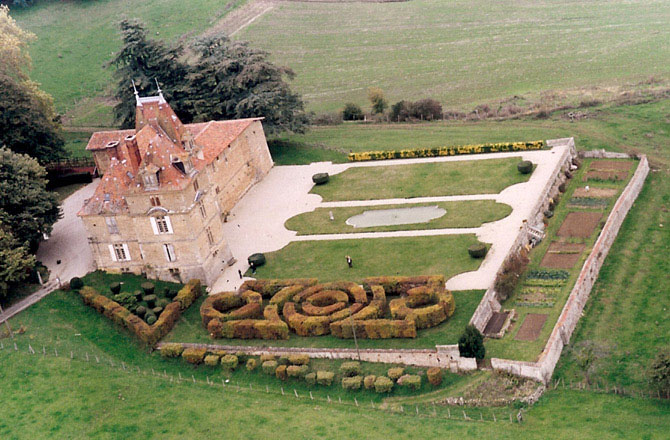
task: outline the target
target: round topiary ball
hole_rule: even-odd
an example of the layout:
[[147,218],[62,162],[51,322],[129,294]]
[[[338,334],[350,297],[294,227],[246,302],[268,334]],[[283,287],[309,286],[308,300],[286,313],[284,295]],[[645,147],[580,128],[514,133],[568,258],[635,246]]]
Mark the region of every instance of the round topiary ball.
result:
[[264,265],[266,262],[266,258],[264,254],[262,253],[255,253],[248,257],[248,262],[250,266],[258,267]]
[[143,297],[143,299],[147,304],[150,308],[152,308],[156,306],[156,303],[157,299],[156,295],[147,295]]
[[110,284],[109,289],[110,287],[111,292],[116,295],[117,294],[119,293],[121,288],[121,284],[119,282],[115,282],[115,283]]
[[519,172],[523,174],[527,174],[531,173],[533,169],[533,165],[532,162],[528,161],[522,161],[518,163],[517,168]]
[[157,318],[155,315],[151,314],[146,318],[146,322],[149,326],[150,325],[154,324],[157,320]]
[[468,251],[469,255],[473,258],[483,258],[486,254],[487,253],[487,249],[486,245],[482,244],[476,244],[469,247],[468,246]]
[[327,183],[329,180],[329,174],[327,173],[317,173],[312,176],[312,178],[313,182],[317,185],[321,185]]
[[163,308],[161,307],[154,307],[152,310],[153,313],[157,316],[159,316],[163,310]]
[[164,290],[163,294],[165,298],[170,299],[170,300],[175,298],[177,294],[177,291],[171,288],[167,288],[167,286]]
[[149,282],[144,282],[146,283],[142,283],[141,286],[142,290],[144,291],[146,295],[152,295],[154,292],[155,286],[153,283]]
[[164,309],[170,302],[168,299],[162,298],[157,300],[156,305],[158,307],[160,307]]
[[147,308],[143,306],[138,306],[135,311],[135,314],[140,317],[144,317],[145,316],[147,312]]
[[70,288],[76,290],[81,289],[83,286],[84,285],[82,280],[78,277],[73,277],[70,281]]
[[138,301],[140,301],[142,299],[143,293],[141,290],[137,290],[133,292],[133,294]]

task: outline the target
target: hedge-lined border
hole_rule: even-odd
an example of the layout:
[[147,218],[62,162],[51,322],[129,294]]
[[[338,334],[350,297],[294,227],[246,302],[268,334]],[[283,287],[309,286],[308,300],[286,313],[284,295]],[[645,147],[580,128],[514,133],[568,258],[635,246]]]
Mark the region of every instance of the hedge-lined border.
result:
[[171,330],[181,315],[182,311],[188,308],[200,295],[202,290],[199,280],[195,279],[188,282],[178,293],[172,302],[167,305],[154,324],[150,325],[127,309],[111,299],[97,292],[93,287],[87,286],[82,287],[79,292],[84,304],[92,307],[100,313],[112,320],[115,324],[123,326],[136,335],[140,340],[148,345],[153,346]]
[[355,152],[349,153],[348,158],[350,162],[380,160],[398,159],[409,158],[418,158],[475,154],[522,151],[539,150],[545,147],[545,141],[530,141],[528,142],[490,143],[482,144],[454,146],[430,148],[377,151]]

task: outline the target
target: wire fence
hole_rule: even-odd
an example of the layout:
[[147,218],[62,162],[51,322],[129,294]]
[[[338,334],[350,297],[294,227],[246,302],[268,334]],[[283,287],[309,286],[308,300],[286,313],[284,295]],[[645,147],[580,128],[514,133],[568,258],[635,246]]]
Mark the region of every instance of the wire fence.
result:
[[566,381],[560,378],[553,381],[551,385],[548,389],[566,389],[576,391],[586,391],[607,394],[619,395],[636,398],[665,399],[670,399],[670,393],[664,393],[659,390],[652,390],[654,389],[645,390],[633,387],[625,387],[621,385],[615,385],[594,383],[590,384],[583,381]]
[[[403,402],[382,404],[354,396],[348,397],[324,395],[322,391],[299,391],[288,383],[278,386],[253,384],[225,379],[216,380],[207,376],[203,379],[194,375],[180,372],[170,374],[166,370],[160,371],[155,368],[144,368],[97,354],[90,354],[64,348],[34,347],[30,344],[25,345],[7,341],[0,341],[0,355],[10,355],[36,356],[65,359],[74,364],[88,363],[100,368],[105,368],[132,374],[142,378],[150,378],[175,387],[198,387],[202,389],[219,389],[224,393],[262,395],[271,395],[275,397],[306,402],[320,403],[325,407],[345,409],[358,409],[412,417],[454,420],[483,423],[522,423],[524,409],[496,408],[477,408],[439,405],[434,402],[409,403]],[[414,398],[408,395],[408,400]]]

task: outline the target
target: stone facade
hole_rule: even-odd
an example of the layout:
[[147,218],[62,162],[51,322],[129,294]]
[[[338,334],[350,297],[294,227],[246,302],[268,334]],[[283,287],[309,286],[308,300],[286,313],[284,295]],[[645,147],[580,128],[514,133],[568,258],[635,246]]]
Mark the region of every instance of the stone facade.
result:
[[154,102],[138,98],[138,112],[144,114],[136,129],[94,134],[87,148],[92,150],[99,170],[104,173],[96,194],[88,200],[79,214],[86,227],[97,268],[114,272],[146,273],[147,277],[184,282],[196,277],[211,285],[227,266],[243,256],[233,256],[221,228],[229,212],[248,189],[263,178],[273,166],[261,122],[257,119],[182,125],[165,102],[160,100],[159,117],[151,119],[152,113],[146,108]]

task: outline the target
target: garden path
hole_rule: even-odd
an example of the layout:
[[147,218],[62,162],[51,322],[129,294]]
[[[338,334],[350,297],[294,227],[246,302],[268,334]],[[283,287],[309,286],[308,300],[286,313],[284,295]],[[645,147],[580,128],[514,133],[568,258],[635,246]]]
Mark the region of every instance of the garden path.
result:
[[[282,248],[293,241],[328,240],[363,238],[422,236],[474,233],[482,241],[493,244],[490,251],[478,270],[457,275],[447,282],[447,287],[454,290],[486,289],[493,283],[495,275],[516,238],[521,227],[532,211],[544,186],[553,176],[563,154],[568,147],[560,145],[549,150],[412,159],[407,159],[339,164],[321,162],[298,166],[275,166],[265,178],[248,192],[232,211],[228,221],[224,226],[224,233],[229,239],[229,244],[238,261],[224,272],[209,290],[213,292],[236,290],[242,282],[238,275],[238,270],[244,273],[248,268],[246,257],[255,252],[271,252]],[[500,159],[508,157],[518,157],[536,163],[536,168],[528,182],[512,185],[498,194],[355,201],[321,202],[321,196],[308,193],[313,185],[310,177],[317,172],[326,172],[333,175],[354,167],[391,166],[419,163]],[[513,212],[507,217],[498,221],[485,224],[478,228],[456,228],[425,230],[312,235],[298,236],[296,232],[287,230],[283,225],[290,217],[322,207],[338,207],[430,202],[460,200],[494,200],[512,206]]]
[[50,271],[49,281],[41,289],[6,309],[0,316],[0,324],[33,304],[59,287],[59,281],[66,282],[75,276],[82,276],[95,269],[93,256],[87,238],[87,234],[83,222],[77,215],[85,200],[92,196],[100,180],[96,178],[92,183],[80,189],[65,199],[60,207],[64,216],[54,224],[50,238],[40,244],[36,256]]

